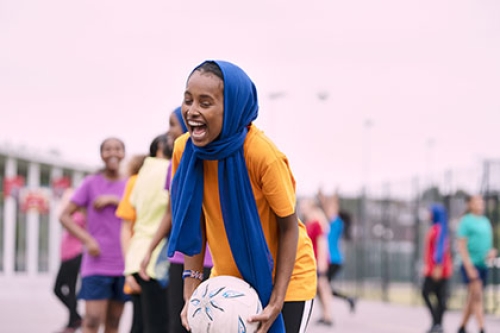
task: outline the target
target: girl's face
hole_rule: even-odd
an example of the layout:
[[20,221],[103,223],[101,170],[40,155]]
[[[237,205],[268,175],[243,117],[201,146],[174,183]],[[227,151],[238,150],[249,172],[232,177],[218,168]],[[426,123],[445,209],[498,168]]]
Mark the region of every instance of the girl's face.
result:
[[469,205],[469,208],[472,213],[476,215],[482,215],[484,212],[485,206],[483,198],[480,196],[473,196],[475,197],[471,198]]
[[175,113],[171,113],[171,114],[169,118],[169,128],[166,134],[167,136],[167,143],[171,149],[172,147],[173,149],[173,145],[176,138],[183,134],[183,130],[178,118]]
[[110,171],[118,171],[119,169],[120,163],[124,157],[125,153],[123,144],[121,141],[111,138],[113,139],[107,139],[102,145],[101,154],[101,158],[105,164],[106,169]]
[[187,83],[182,106],[182,114],[194,145],[201,147],[205,146],[218,138],[222,130],[223,123],[224,101],[223,80],[211,73],[196,70],[190,77]]

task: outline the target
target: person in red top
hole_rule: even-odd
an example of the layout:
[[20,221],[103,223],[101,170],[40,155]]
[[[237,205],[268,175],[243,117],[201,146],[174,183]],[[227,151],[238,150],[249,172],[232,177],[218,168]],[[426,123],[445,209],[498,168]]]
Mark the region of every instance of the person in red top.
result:
[[[432,325],[429,333],[439,333],[443,332],[442,323],[443,315],[446,310],[447,288],[448,283],[453,271],[448,228],[448,219],[446,210],[442,204],[435,204],[430,207],[430,212],[432,224],[427,233],[425,242],[424,255],[424,274],[425,278],[422,290],[422,295],[426,305],[430,312],[432,319]],[[433,303],[430,298],[431,293],[435,295],[436,301]]]
[[318,278],[317,291],[317,295],[320,302],[321,310],[321,316],[316,323],[329,326],[333,325],[331,310],[332,298],[331,290],[327,275],[329,264],[329,255],[327,234],[329,230],[329,223],[324,213],[314,201],[309,199],[302,199],[300,206],[301,213],[306,226],[306,230],[308,235],[312,242],[314,254],[317,264],[317,272]]

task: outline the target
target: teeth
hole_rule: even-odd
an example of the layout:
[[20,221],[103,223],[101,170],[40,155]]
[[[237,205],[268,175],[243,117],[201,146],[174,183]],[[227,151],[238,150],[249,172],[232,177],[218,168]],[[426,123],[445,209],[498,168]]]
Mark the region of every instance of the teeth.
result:
[[204,125],[203,123],[195,121],[189,120],[188,121],[188,125],[193,126],[200,126]]

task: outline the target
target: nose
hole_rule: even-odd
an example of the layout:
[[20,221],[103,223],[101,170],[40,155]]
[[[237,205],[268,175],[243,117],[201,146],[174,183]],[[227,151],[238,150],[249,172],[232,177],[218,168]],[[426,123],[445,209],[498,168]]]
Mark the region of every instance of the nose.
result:
[[194,103],[187,109],[186,116],[186,118],[194,118],[200,115],[200,113],[196,107]]

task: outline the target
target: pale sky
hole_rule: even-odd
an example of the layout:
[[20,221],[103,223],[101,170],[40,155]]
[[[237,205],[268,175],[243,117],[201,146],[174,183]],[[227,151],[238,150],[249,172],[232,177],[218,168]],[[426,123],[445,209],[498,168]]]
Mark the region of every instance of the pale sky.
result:
[[[147,151],[151,139],[168,128],[167,115],[180,103],[187,76],[194,66],[207,59],[219,59],[234,62],[245,70],[257,86],[261,108],[257,123],[289,158],[297,182],[299,194],[314,193],[319,185],[326,189],[357,190],[365,180],[376,183],[477,165],[483,158],[500,158],[498,135],[500,125],[500,2],[496,0],[411,1],[333,0],[292,1],[272,0],[167,1],[163,0],[135,1],[0,0],[0,141],[40,150],[59,149],[65,159],[92,165],[100,165],[98,146],[106,136],[117,136],[125,140],[128,155]],[[368,131],[364,125],[368,119],[373,123]],[[319,94],[327,94],[328,98],[320,101]]]

